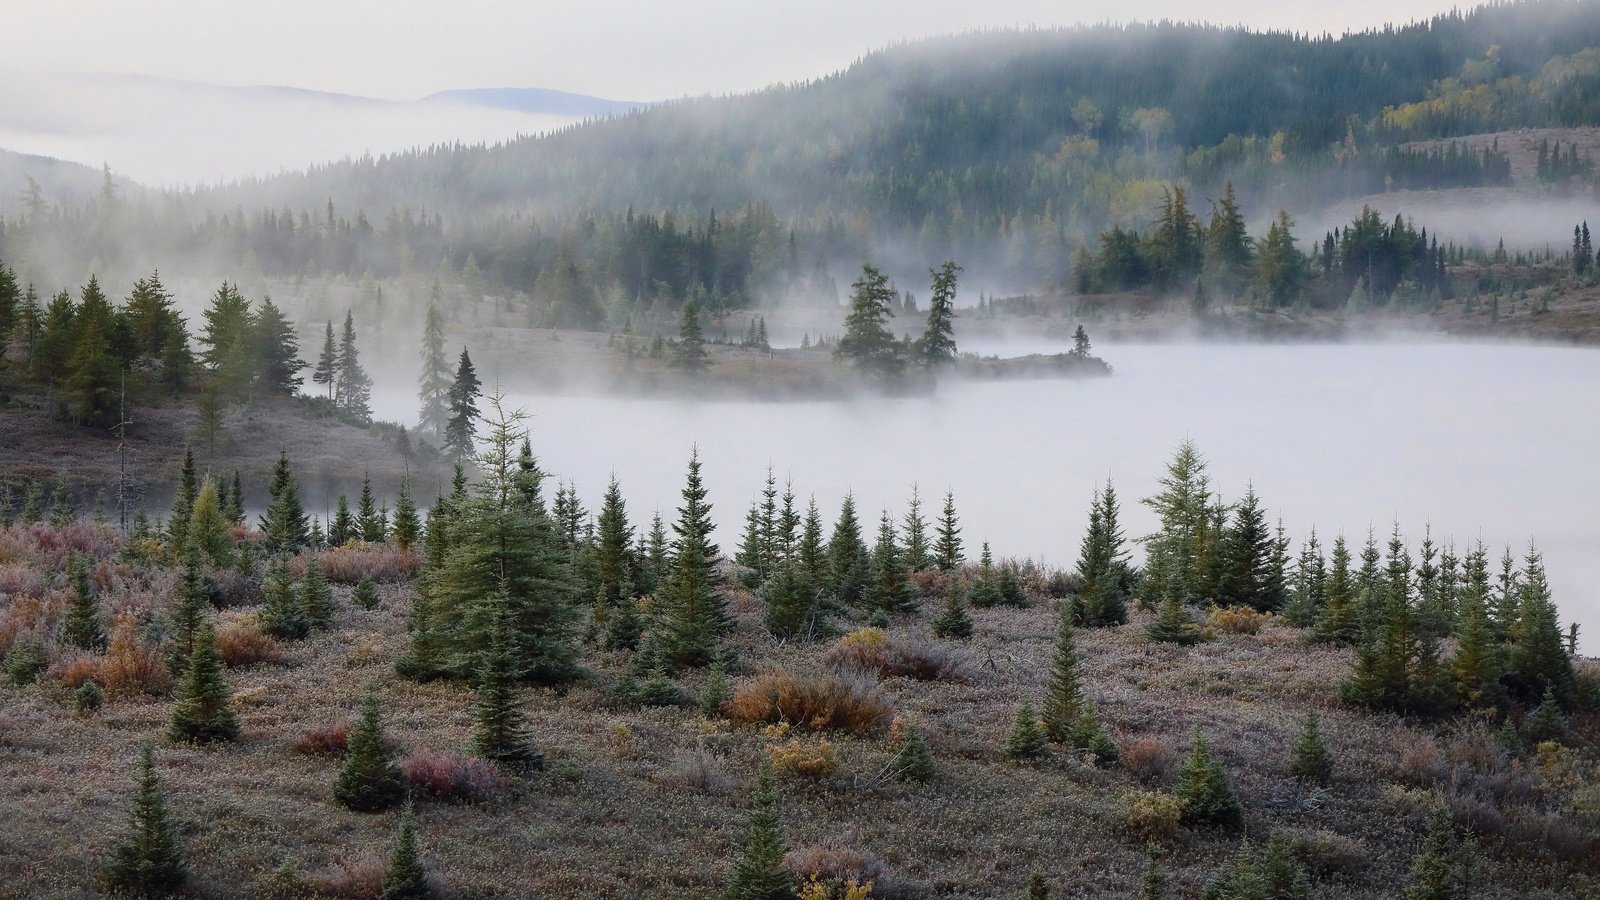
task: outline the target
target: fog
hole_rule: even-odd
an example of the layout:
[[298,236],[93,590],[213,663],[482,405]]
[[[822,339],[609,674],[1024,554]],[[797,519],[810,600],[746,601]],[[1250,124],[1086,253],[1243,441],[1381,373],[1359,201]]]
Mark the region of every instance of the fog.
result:
[[0,77],[0,148],[99,166],[108,163],[114,172],[149,186],[183,186],[277,173],[370,153],[375,155],[438,143],[491,143],[571,124],[577,116],[537,114],[464,102],[395,102],[321,92],[267,87],[230,87],[136,76],[61,75],[9,72]]
[[[575,483],[589,508],[595,509],[611,473],[622,483],[635,524],[658,508],[671,521],[691,445],[699,445],[722,548],[730,554],[768,464],[804,498],[814,493],[830,524],[844,491],[853,489],[869,525],[885,506],[900,515],[915,482],[931,508],[946,489],[954,490],[971,556],[985,538],[999,554],[1073,564],[1093,489],[1114,477],[1130,537],[1151,531],[1154,518],[1136,499],[1150,494],[1175,445],[1192,437],[1209,459],[1215,486],[1231,501],[1252,484],[1297,543],[1314,525],[1326,548],[1339,532],[1358,546],[1370,526],[1384,539],[1396,519],[1414,547],[1430,524],[1435,541],[1464,548],[1481,537],[1496,556],[1507,543],[1520,556],[1531,537],[1543,552],[1562,615],[1582,623],[1586,651],[1600,651],[1600,477],[1593,462],[1600,439],[1600,351],[1532,346],[1398,343],[1318,346],[1184,345],[1098,347],[1117,370],[1113,379],[946,384],[935,397],[846,403],[685,403],[572,396],[513,396],[531,415],[532,441],[545,469]],[[375,397],[380,417],[414,420],[413,393],[395,386]],[[511,374],[482,371],[486,385]]]
[[[1532,195],[1527,188],[1464,188],[1445,191],[1399,191],[1333,203],[1315,212],[1297,216],[1296,231],[1303,245],[1318,241],[1333,228],[1348,226],[1365,206],[1371,206],[1389,223],[1399,213],[1439,238],[1440,242],[1493,250],[1502,239],[1508,251],[1543,251],[1548,249],[1559,255],[1570,249],[1574,224],[1597,216],[1592,199],[1580,196]],[[1256,233],[1265,233],[1265,222]]]

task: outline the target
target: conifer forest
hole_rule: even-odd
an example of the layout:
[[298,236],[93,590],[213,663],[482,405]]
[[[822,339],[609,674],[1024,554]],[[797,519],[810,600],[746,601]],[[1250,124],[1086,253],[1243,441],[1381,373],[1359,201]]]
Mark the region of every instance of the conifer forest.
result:
[[[616,21],[577,5],[230,6],[180,0],[86,24],[44,2],[24,0],[0,46],[17,80],[0,97],[0,898],[493,898],[1421,900],[1600,897],[1600,261],[1600,11],[1588,0],[1501,0],[1472,8],[1245,12],[1214,0],[1145,22],[1109,5],[930,5],[922,23],[876,1],[826,14],[807,4],[617,6]],[[46,52],[69,32],[118,66],[71,68]],[[179,20],[226,41],[202,53],[175,39]]]

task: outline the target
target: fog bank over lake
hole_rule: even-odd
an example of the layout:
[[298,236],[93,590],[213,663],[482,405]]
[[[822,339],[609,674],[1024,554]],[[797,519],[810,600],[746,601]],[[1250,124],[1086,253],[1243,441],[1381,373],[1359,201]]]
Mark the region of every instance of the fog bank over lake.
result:
[[[1496,560],[1507,543],[1520,558],[1532,537],[1543,553],[1563,619],[1581,622],[1585,652],[1600,653],[1600,351],[1558,347],[1434,343],[1358,345],[1097,345],[1117,373],[1110,379],[946,384],[931,398],[817,403],[695,403],[588,396],[511,396],[509,402],[530,412],[533,444],[544,469],[576,484],[587,506],[596,510],[610,474],[620,479],[634,524],[645,524],[656,507],[671,521],[691,445],[699,444],[722,550],[735,551],[746,510],[772,464],[780,481],[791,477],[801,503],[814,494],[830,527],[844,491],[854,490],[869,537],[883,508],[902,516],[913,483],[919,484],[930,516],[946,489],[954,490],[970,557],[987,538],[997,553],[1071,567],[1084,530],[1092,490],[1114,477],[1129,537],[1148,533],[1156,522],[1138,499],[1151,494],[1176,444],[1192,437],[1209,461],[1214,486],[1231,502],[1252,482],[1273,517],[1281,516],[1295,545],[1315,526],[1325,548],[1342,532],[1357,551],[1369,526],[1384,540],[1397,519],[1414,552],[1429,523],[1436,543],[1454,542],[1460,553],[1481,536]],[[414,391],[391,390],[374,397],[378,417],[415,421]],[[1052,347],[1010,347],[1007,352],[1060,351]],[[479,372],[491,389],[497,372]]]

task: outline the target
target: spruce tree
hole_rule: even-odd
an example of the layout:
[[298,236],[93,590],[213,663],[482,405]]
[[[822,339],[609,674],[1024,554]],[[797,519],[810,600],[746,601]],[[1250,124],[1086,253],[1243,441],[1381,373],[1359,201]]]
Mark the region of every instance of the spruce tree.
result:
[[413,808],[409,800],[402,812],[390,852],[386,869],[378,900],[429,900],[434,894],[421,860],[415,828]]
[[384,736],[381,719],[382,711],[376,685],[369,685],[362,699],[360,718],[349,734],[347,755],[334,784],[334,798],[347,808],[361,812],[380,812],[394,807],[405,797],[406,787],[402,774],[393,762],[392,753]]
[[935,773],[935,761],[931,750],[921,730],[908,721],[904,726],[894,754],[889,763],[890,770],[899,781],[924,782],[931,780]]
[[1233,791],[1223,767],[1212,757],[1209,745],[1197,726],[1194,733],[1191,751],[1179,773],[1179,778],[1174,793],[1184,803],[1180,821],[1188,825],[1212,825],[1237,828],[1243,823],[1243,808]]
[[1072,728],[1085,706],[1081,671],[1076,649],[1071,617],[1063,612],[1059,621],[1055,651],[1041,717],[1046,732],[1052,741],[1062,742],[1070,739]]
[[167,656],[167,668],[175,678],[182,678],[193,652],[195,632],[203,622],[211,605],[199,554],[191,548],[184,556],[183,567],[178,586],[177,603],[171,617],[171,636]]
[[673,562],[668,576],[658,591],[662,614],[656,627],[660,632],[661,650],[668,663],[679,666],[699,666],[709,662],[721,635],[733,625],[724,601],[717,590],[714,564],[719,550],[711,541],[711,505],[705,502],[707,492],[701,478],[697,447],[692,452],[678,522],[674,525]]
[[155,769],[153,745],[147,741],[141,748],[138,779],[130,810],[128,835],[113,848],[104,865],[104,879],[112,890],[147,896],[161,896],[176,892],[186,882],[188,873],[175,825],[170,819],[165,793]]
[[312,375],[313,383],[326,386],[329,400],[333,399],[334,387],[338,369],[338,357],[333,326],[330,319],[326,325],[325,337],[322,349]]
[[917,596],[914,587],[909,583],[905,566],[897,543],[892,519],[886,509],[882,514],[876,543],[871,556],[872,576],[863,595],[864,604],[869,611],[882,618],[912,612],[915,608]]
[[374,496],[369,475],[364,473],[362,488],[356,515],[356,527],[360,540],[370,543],[383,543],[387,535],[387,524],[386,517],[380,514]]
[[1221,549],[1221,571],[1219,605],[1247,606],[1262,612],[1273,612],[1282,598],[1271,596],[1268,585],[1275,545],[1253,486],[1249,486],[1244,498],[1236,508],[1232,525],[1225,533]]
[[762,587],[761,592],[767,608],[765,623],[771,633],[781,638],[806,638],[816,633],[819,610],[819,598],[816,586],[805,574],[798,562],[781,564]]
[[283,312],[269,297],[264,297],[250,319],[248,342],[256,356],[256,387],[260,392],[290,396],[296,394],[303,381],[298,373],[307,364],[298,357],[299,347],[294,325]]
[[1486,551],[1481,542],[1466,557],[1466,578],[1459,597],[1459,625],[1456,631],[1458,648],[1450,663],[1458,696],[1470,708],[1492,708],[1500,702],[1503,692],[1501,681],[1503,670],[1502,648],[1495,639],[1494,626],[1489,617],[1489,587]]
[[777,813],[774,781],[770,770],[763,768],[758,780],[745,842],[738,856],[731,864],[723,896],[724,900],[789,900],[795,896],[792,877],[784,867],[785,841]]
[[964,640],[972,637],[974,626],[966,608],[965,591],[959,577],[952,576],[947,579],[944,605],[940,614],[931,625],[934,636],[945,639]]
[[625,502],[618,482],[614,476],[609,481],[597,521],[596,538],[592,562],[592,581],[589,592],[605,610],[613,610],[625,602],[631,603],[633,559],[631,550],[634,538],[634,529],[629,525]]
[[1294,746],[1289,772],[1300,780],[1317,784],[1327,784],[1331,778],[1333,767],[1333,758],[1326,748],[1321,734],[1318,714],[1313,710],[1308,713],[1304,726]]
[[313,556],[307,560],[306,567],[299,594],[299,603],[304,612],[304,618],[311,629],[325,629],[331,626],[335,610],[332,590],[317,557]]
[[963,561],[962,551],[961,532],[956,513],[952,491],[945,495],[942,513],[937,524],[937,534],[933,550],[935,564],[939,570],[946,572],[954,571]]
[[265,539],[266,550],[270,553],[296,553],[306,545],[309,534],[309,520],[301,503],[286,451],[282,451],[274,467],[269,485],[269,505],[260,519],[260,527]]
[[1142,886],[1141,900],[1167,900],[1167,879],[1165,873],[1160,866],[1154,844],[1147,849],[1147,861]]
[[1573,742],[1573,734],[1566,716],[1562,713],[1561,706],[1552,685],[1546,685],[1544,695],[1540,703],[1524,722],[1523,729],[1527,744],[1537,747],[1540,743],[1551,742],[1562,744],[1569,744]]
[[[174,546],[180,548],[186,545],[189,532],[189,520],[199,488],[199,482],[191,448],[186,446],[183,463],[180,472],[177,492],[167,521],[169,540]],[[30,521],[25,512],[24,521]]]
[[1164,558],[1161,564],[1169,569],[1163,578],[1150,580],[1161,585],[1162,594],[1156,606],[1156,617],[1146,626],[1145,633],[1148,640],[1160,643],[1171,643],[1186,646],[1198,643],[1203,636],[1199,628],[1189,621],[1186,611],[1186,596],[1182,593],[1186,587],[1181,580],[1171,576],[1170,567],[1176,564],[1170,556]]
[[335,513],[329,526],[328,539],[330,546],[337,548],[345,545],[359,536],[359,531],[355,518],[344,495],[340,494],[336,502]]
[[336,405],[358,420],[364,422],[371,418],[370,399],[372,381],[360,363],[352,312],[347,311],[340,339],[334,395]]
[[861,536],[861,530],[852,493],[847,492],[842,502],[839,517],[833,528],[828,545],[828,555],[830,570],[830,582],[834,597],[841,603],[853,606],[861,603],[871,576],[871,565],[868,552]]
[[1161,481],[1161,491],[1141,501],[1157,515],[1160,525],[1156,532],[1143,538],[1146,548],[1145,576],[1142,590],[1147,603],[1154,603],[1166,590],[1165,579],[1176,579],[1181,585],[1180,594],[1209,600],[1209,586],[1201,571],[1201,562],[1208,550],[1207,505],[1210,493],[1206,464],[1193,442],[1187,440],[1180,444]]
[[521,678],[506,638],[506,624],[503,611],[490,634],[478,672],[473,711],[475,724],[472,746],[474,754],[501,763],[537,768],[543,765],[543,754],[535,750],[527,733],[526,723],[516,696],[516,682]]
[[833,351],[835,358],[849,361],[858,373],[881,386],[892,386],[898,382],[904,366],[899,344],[885,322],[893,316],[894,290],[889,286],[887,277],[870,265],[864,265],[861,277],[853,284],[850,307],[844,323],[844,334],[838,341]]
[[700,323],[698,306],[692,300],[685,303],[681,312],[678,342],[674,348],[671,365],[691,375],[699,374],[711,365],[711,360],[705,349],[705,342],[702,328]]
[[958,272],[963,269],[952,260],[946,260],[938,270],[932,272],[932,288],[925,330],[916,347],[917,363],[927,370],[953,365],[957,358],[955,341],[953,337],[954,302]]
[[444,448],[448,456],[458,461],[472,456],[475,451],[476,422],[479,417],[477,402],[481,394],[481,384],[465,346],[459,358],[456,374],[448,393],[449,412],[444,435]]
[[250,321],[248,300],[240,293],[235,285],[224,282],[213,296],[211,303],[202,313],[204,321],[200,334],[199,341],[202,346],[201,360],[207,369],[215,375],[224,368],[225,358],[236,344],[243,344],[247,339]]
[[1335,539],[1332,554],[1332,562],[1325,588],[1326,603],[1309,637],[1312,642],[1351,645],[1359,640],[1361,626],[1356,605],[1350,567],[1351,558],[1342,534]]
[[1442,802],[1435,806],[1430,816],[1427,832],[1420,851],[1414,860],[1403,896],[1405,900],[1455,900],[1471,896],[1472,890],[1474,861],[1470,839],[1463,841],[1457,836],[1449,807]]
[[1004,751],[1007,757],[1013,760],[1023,761],[1036,759],[1045,753],[1048,739],[1048,735],[1040,726],[1032,704],[1023,703],[1018,705],[1013,727],[1004,745]]
[[795,555],[800,573],[819,591],[825,590],[832,583],[831,562],[827,554],[827,546],[823,536],[823,526],[820,511],[813,496],[809,501]]
[[913,484],[913,492],[903,521],[905,537],[904,560],[906,568],[909,572],[917,572],[929,568],[932,562],[931,549],[927,534],[927,523],[922,513],[922,503],[917,485]]
[[296,640],[306,637],[311,627],[307,618],[305,605],[293,590],[285,563],[282,558],[275,558],[270,562],[262,584],[264,602],[256,617],[263,632],[273,637],[286,640]]
[[228,566],[234,560],[234,546],[229,530],[229,523],[222,510],[215,483],[207,479],[196,497],[189,519],[187,546],[205,554],[215,566]]
[[410,493],[409,478],[402,481],[397,500],[391,529],[394,542],[401,551],[409,551],[416,543],[421,527],[416,505]]
[[1509,656],[1510,680],[1519,699],[1529,703],[1551,689],[1562,705],[1571,705],[1575,696],[1575,675],[1571,659],[1564,648],[1557,609],[1552,599],[1540,552],[1530,544],[1524,562],[1522,578],[1517,590],[1517,619],[1510,631],[1512,641]]
[[91,584],[87,566],[82,558],[74,554],[68,558],[68,579],[71,591],[67,609],[61,628],[60,639],[66,645],[89,651],[104,650],[106,638],[100,618],[98,603]]
[[221,672],[221,661],[217,651],[215,631],[209,620],[203,620],[193,634],[193,648],[183,677],[176,692],[177,701],[170,720],[167,734],[172,741],[194,743],[210,743],[237,740],[239,729],[237,719],[231,707],[231,696]]
[[989,545],[986,540],[981,547],[979,569],[968,596],[968,602],[973,606],[979,608],[988,608],[1000,605],[1004,599],[1001,593]]
[[1310,628],[1317,622],[1325,606],[1326,592],[1327,566],[1314,528],[1302,546],[1296,566],[1290,598],[1284,610],[1285,619],[1292,625],[1299,628]]
[[448,358],[445,351],[444,321],[437,304],[438,284],[434,288],[434,298],[430,299],[425,321],[422,342],[422,362],[419,386],[420,409],[418,427],[438,441],[443,440],[449,419],[449,393],[452,381]]
[[1104,489],[1097,491],[1092,499],[1088,527],[1082,542],[1077,567],[1078,585],[1072,606],[1072,615],[1077,624],[1092,627],[1121,625],[1127,622],[1126,589],[1128,578],[1124,538],[1119,525],[1119,509],[1113,485],[1108,482]]

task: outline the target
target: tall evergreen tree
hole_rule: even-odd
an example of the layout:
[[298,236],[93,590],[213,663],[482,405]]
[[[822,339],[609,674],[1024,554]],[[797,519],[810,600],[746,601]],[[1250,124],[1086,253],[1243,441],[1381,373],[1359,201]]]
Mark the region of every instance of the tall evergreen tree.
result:
[[697,447],[691,455],[678,521],[674,526],[673,563],[667,578],[658,590],[658,600],[662,605],[662,615],[657,625],[661,651],[665,659],[673,665],[700,666],[710,661],[720,637],[732,624],[725,602],[717,591],[714,564],[719,550],[711,541],[711,505],[705,502],[707,493],[701,478]]
[[199,488],[198,477],[191,448],[186,446],[183,463],[180,471],[177,491],[167,520],[169,540],[178,547],[183,547],[187,540],[189,528],[189,521]]
[[691,301],[684,304],[681,314],[678,344],[674,348],[672,366],[692,375],[703,371],[713,363],[705,349],[705,342],[697,304]]
[[199,339],[202,348],[201,359],[206,369],[215,374],[223,370],[228,355],[236,345],[248,346],[250,323],[250,303],[238,290],[236,285],[224,282],[213,296],[210,305],[201,313],[204,321]]
[[477,402],[481,394],[481,385],[467,351],[464,347],[458,361],[455,378],[448,392],[449,406],[449,417],[445,427],[444,446],[447,453],[453,458],[459,460],[472,456],[475,452],[476,423],[479,417]]
[[186,544],[205,554],[214,565],[225,566],[234,561],[234,545],[228,529],[231,524],[223,513],[215,483],[207,478],[197,495],[189,520],[189,534]]
[[1428,829],[1420,851],[1414,861],[1403,896],[1405,900],[1458,900],[1472,895],[1474,862],[1470,840],[1464,841],[1457,836],[1449,807],[1442,802],[1436,805],[1429,818]]
[[310,632],[310,625],[303,600],[295,595],[284,561],[280,556],[269,563],[262,585],[264,601],[257,618],[263,632],[275,638],[293,640],[304,638]]
[[1194,443],[1186,440],[1178,448],[1161,481],[1161,491],[1141,501],[1156,514],[1160,524],[1156,532],[1141,539],[1146,545],[1145,577],[1142,586],[1143,599],[1149,605],[1167,591],[1163,579],[1174,578],[1183,586],[1179,593],[1201,600],[1209,599],[1209,586],[1201,570],[1201,559],[1207,550],[1207,505],[1210,493],[1206,464]]
[[259,520],[268,553],[296,553],[306,545],[309,534],[309,520],[299,498],[297,486],[285,451],[282,451],[274,467],[269,485],[269,505]]
[[885,619],[889,616],[911,612],[915,609],[917,597],[914,587],[909,582],[902,554],[897,542],[892,518],[886,509],[880,517],[880,525],[871,558],[872,573],[863,595],[864,606],[877,618]]
[[239,729],[237,719],[231,707],[231,695],[222,676],[214,628],[207,618],[196,628],[193,638],[193,648],[185,671],[176,693],[177,702],[169,722],[168,735],[173,741],[196,743],[211,743],[237,740]]
[[370,399],[372,381],[360,362],[352,313],[347,311],[340,339],[337,372],[334,391],[335,404],[359,420],[365,421],[371,418]]
[[337,801],[349,809],[361,812],[380,812],[397,806],[404,797],[406,788],[403,776],[393,761],[392,752],[384,735],[382,724],[382,709],[376,685],[369,685],[363,697],[358,722],[348,735],[346,758],[334,783],[334,795]]
[[170,641],[167,656],[167,665],[170,673],[177,678],[183,678],[194,649],[194,636],[211,605],[199,553],[191,548],[184,553],[183,566],[178,585],[177,604],[171,616]]
[[141,747],[138,779],[130,810],[128,835],[112,849],[104,865],[104,878],[111,889],[147,896],[161,896],[176,892],[187,881],[188,871],[175,825],[170,819],[165,793],[155,769],[153,744],[147,742]]
[[61,626],[61,641],[66,645],[94,652],[105,648],[106,638],[100,618],[98,602],[93,590],[87,565],[81,556],[73,555],[68,560],[68,579],[71,592],[66,613]]
[[962,270],[953,260],[946,260],[938,270],[932,272],[932,290],[925,330],[916,347],[917,363],[926,369],[936,369],[954,364],[957,358],[955,341],[953,337],[954,302],[958,272]]
[[392,523],[392,534],[395,544],[403,551],[409,551],[415,544],[419,536],[421,526],[416,505],[411,496],[409,477],[401,482]]
[[356,515],[356,528],[362,541],[370,543],[383,543],[387,535],[387,518],[380,513],[371,486],[370,475],[364,473],[362,488]]
[[833,528],[828,546],[831,592],[839,602],[849,605],[860,604],[871,576],[870,558],[863,539],[852,493],[847,492],[841,504],[840,515]]
[[1235,508],[1233,525],[1224,533],[1221,552],[1220,604],[1246,606],[1264,612],[1276,611],[1276,604],[1281,602],[1281,596],[1273,596],[1272,577],[1275,543],[1253,486],[1248,486],[1244,499]]
[[949,572],[953,571],[964,561],[960,527],[958,521],[952,492],[946,491],[942,513],[937,524],[937,532],[933,552],[936,566],[940,571]]
[[1055,651],[1041,717],[1046,732],[1053,741],[1061,742],[1070,740],[1072,729],[1086,705],[1082,682],[1082,677],[1074,639],[1072,617],[1064,609],[1059,622]]
[[1078,624],[1094,627],[1120,625],[1127,621],[1126,596],[1130,578],[1119,520],[1120,512],[1113,485],[1108,481],[1104,488],[1097,491],[1092,499],[1088,527],[1082,542],[1077,568],[1079,583],[1072,605],[1072,616]]
[[1540,552],[1531,543],[1524,559],[1523,573],[1518,593],[1518,617],[1511,634],[1509,669],[1513,690],[1522,701],[1532,703],[1547,690],[1553,690],[1562,706],[1570,706],[1575,698],[1575,676],[1572,662],[1563,645],[1557,609],[1552,599]]
[[614,475],[609,481],[598,518],[592,568],[593,581],[589,594],[605,609],[613,609],[624,603],[631,603],[633,598],[632,572],[634,565],[631,551],[635,531],[628,523],[626,505],[618,482]]
[[335,608],[331,587],[323,571],[322,565],[316,556],[312,556],[307,562],[304,576],[301,583],[298,601],[307,624],[314,629],[326,629],[332,625]]
[[522,677],[506,637],[507,624],[504,620],[505,597],[496,599],[502,610],[495,628],[491,629],[478,671],[473,711],[475,727],[472,743],[473,752],[480,756],[497,762],[530,767],[542,767],[543,755],[533,748],[516,695],[516,682]]
[[450,391],[452,375],[445,349],[444,321],[437,304],[438,284],[434,288],[435,297],[430,300],[424,324],[419,382],[420,410],[418,428],[432,435],[436,441],[442,441],[450,418]]
[[333,400],[338,371],[338,353],[333,326],[330,319],[326,324],[325,336],[323,345],[312,375],[313,383],[326,386],[328,399]]
[[845,332],[835,345],[834,354],[836,358],[849,361],[858,373],[882,386],[889,386],[898,382],[904,363],[899,344],[885,323],[893,314],[895,293],[886,276],[869,264],[863,266],[862,276],[852,285],[850,309],[844,324]]
[[270,394],[294,395],[304,382],[298,372],[307,365],[298,356],[299,350],[298,339],[292,322],[268,297],[264,297],[251,318],[248,339],[258,359],[255,384],[259,391]]
[[905,565],[908,571],[914,572],[928,569],[932,561],[930,545],[927,534],[927,523],[922,513],[922,503],[919,490],[914,483],[912,493],[903,522],[905,531]]

